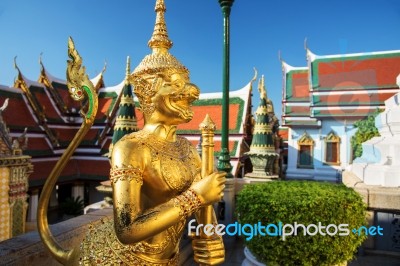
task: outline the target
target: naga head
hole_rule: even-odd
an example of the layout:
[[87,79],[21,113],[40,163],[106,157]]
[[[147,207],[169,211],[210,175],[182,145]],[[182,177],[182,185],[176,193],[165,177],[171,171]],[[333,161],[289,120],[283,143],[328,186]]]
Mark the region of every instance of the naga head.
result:
[[169,39],[165,22],[164,15],[166,10],[164,0],[157,0],[155,8],[156,16],[156,22],[152,36],[148,43],[149,47],[152,49],[152,53],[146,56],[135,69],[130,76],[130,81],[134,86],[134,91],[139,100],[141,108],[145,117],[145,122],[155,118],[159,122],[175,125],[188,122],[192,119],[193,115],[191,105],[194,100],[198,99],[200,91],[197,86],[190,82],[188,69],[179,62],[169,51],[172,46],[172,41]]
[[68,55],[71,59],[67,61],[67,83],[70,95],[74,100],[79,101],[83,100],[85,95],[81,86],[82,81],[86,78],[85,68],[82,64],[82,59],[76,49],[73,41],[71,37],[69,37],[68,44]]
[[98,106],[98,98],[93,85],[85,71],[85,68],[82,64],[82,59],[75,47],[74,42],[70,36],[68,43],[68,55],[71,59],[67,61],[67,86],[71,97],[76,101],[81,101],[87,98],[88,102],[87,111],[85,112],[81,109],[81,113],[85,118],[85,122],[88,123],[93,124],[94,119],[97,112]]

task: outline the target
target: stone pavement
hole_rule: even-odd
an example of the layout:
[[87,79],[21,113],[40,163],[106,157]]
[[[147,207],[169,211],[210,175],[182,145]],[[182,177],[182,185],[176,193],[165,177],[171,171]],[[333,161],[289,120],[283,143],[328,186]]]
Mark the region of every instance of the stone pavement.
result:
[[[398,256],[372,254],[359,255],[357,258],[349,263],[348,266],[400,266],[400,251]],[[221,266],[240,266],[244,259],[244,255],[243,251],[244,247],[242,239],[235,239],[235,237],[230,237],[224,240],[226,251],[226,262]],[[194,262],[193,257],[194,256],[190,256],[188,260],[183,263],[182,266],[197,266],[198,264]]]

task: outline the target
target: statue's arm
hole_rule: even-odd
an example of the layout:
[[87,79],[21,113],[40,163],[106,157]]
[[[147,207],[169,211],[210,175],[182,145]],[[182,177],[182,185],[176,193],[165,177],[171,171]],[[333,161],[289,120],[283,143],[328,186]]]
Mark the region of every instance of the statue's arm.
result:
[[193,190],[189,189],[180,195],[162,204],[150,209],[143,209],[141,192],[143,181],[143,173],[145,162],[145,151],[141,150],[138,152],[138,143],[122,140],[115,145],[113,149],[112,162],[112,169],[110,175],[113,187],[114,214],[115,228],[116,234],[121,243],[130,244],[144,240],[157,234],[165,230],[175,224],[180,220],[185,219],[201,207],[201,201]]

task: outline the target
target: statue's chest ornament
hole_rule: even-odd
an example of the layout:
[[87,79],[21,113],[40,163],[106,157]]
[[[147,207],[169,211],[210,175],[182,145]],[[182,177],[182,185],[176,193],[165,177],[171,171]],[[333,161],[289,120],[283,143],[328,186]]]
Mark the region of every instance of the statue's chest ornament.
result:
[[179,192],[183,191],[189,187],[193,181],[197,173],[198,169],[196,168],[195,159],[191,151],[191,146],[189,142],[184,139],[180,138],[173,142],[164,141],[149,133],[145,145],[150,148],[152,157],[152,162],[154,169],[157,169],[165,182],[171,189]]

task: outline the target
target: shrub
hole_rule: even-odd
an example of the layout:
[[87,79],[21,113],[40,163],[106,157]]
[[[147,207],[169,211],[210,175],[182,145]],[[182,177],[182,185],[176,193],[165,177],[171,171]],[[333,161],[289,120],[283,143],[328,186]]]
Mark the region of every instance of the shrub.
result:
[[80,196],[76,197],[78,198],[66,198],[65,201],[60,204],[60,206],[64,214],[69,215],[77,216],[83,214],[84,206],[84,200],[80,198]]
[[363,151],[362,147],[362,143],[366,142],[366,141],[371,139],[376,136],[380,136],[379,132],[375,125],[375,120],[376,116],[381,112],[379,109],[372,114],[365,118],[354,123],[354,127],[358,129],[353,137],[352,135],[351,142],[353,153],[353,159],[357,158],[362,156]]
[[357,249],[367,236],[354,234],[351,229],[366,225],[365,212],[366,208],[359,194],[353,190],[340,184],[327,183],[308,181],[276,181],[264,183],[248,185],[238,194],[236,210],[239,224],[256,224],[260,221],[262,225],[275,224],[294,224],[294,223],[307,225],[320,223],[324,226],[331,224],[337,225],[342,224],[348,224],[349,234],[345,236],[333,235],[335,236],[317,234],[313,236],[303,236],[303,230],[299,229],[297,236],[287,236],[284,242],[280,236],[265,236],[257,235],[245,243],[258,260],[269,265],[332,265],[352,259]]

